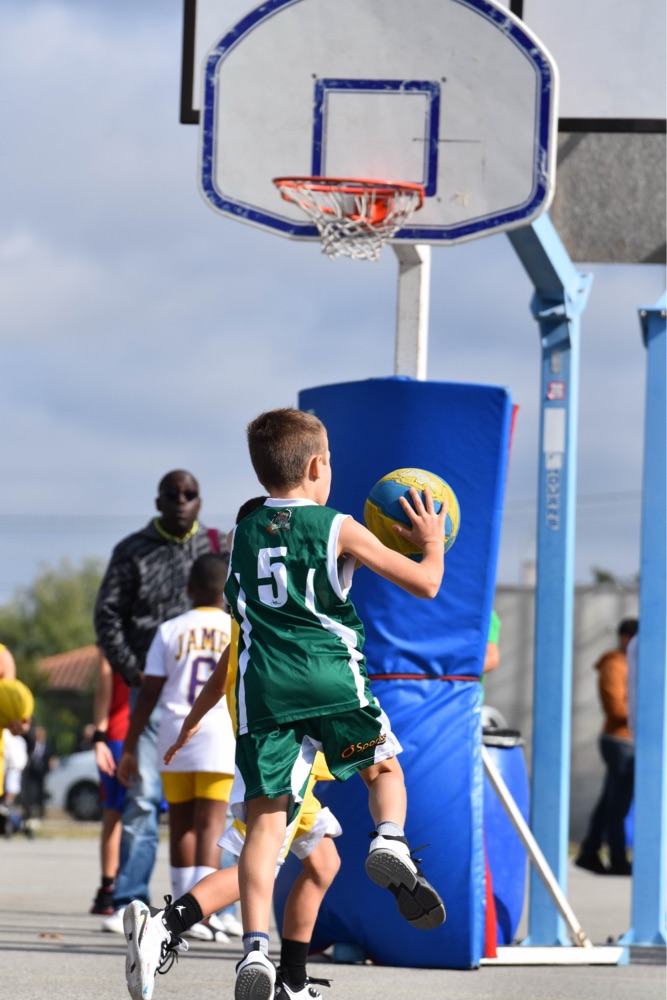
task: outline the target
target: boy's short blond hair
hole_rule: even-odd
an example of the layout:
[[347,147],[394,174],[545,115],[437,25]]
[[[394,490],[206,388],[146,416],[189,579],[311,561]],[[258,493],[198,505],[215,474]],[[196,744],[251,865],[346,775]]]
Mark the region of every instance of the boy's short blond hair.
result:
[[307,464],[314,455],[323,454],[326,450],[327,435],[325,427],[316,416],[293,408],[281,408],[262,413],[247,426],[247,437],[251,461],[259,482],[268,490],[277,490],[281,488],[294,488],[301,483],[306,472]]

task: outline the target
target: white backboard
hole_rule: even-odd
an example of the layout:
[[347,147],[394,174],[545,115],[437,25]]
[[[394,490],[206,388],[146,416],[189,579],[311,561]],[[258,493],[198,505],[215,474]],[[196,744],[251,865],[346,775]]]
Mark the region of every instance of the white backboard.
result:
[[396,241],[454,243],[523,225],[546,210],[553,196],[557,123],[557,69],[548,52],[520,20],[492,0],[269,0],[226,27],[202,60],[200,189],[209,206],[225,215],[296,239],[317,239],[317,231],[296,207],[281,200],[272,183],[275,176],[300,175],[371,178],[424,184],[425,206],[393,237]]

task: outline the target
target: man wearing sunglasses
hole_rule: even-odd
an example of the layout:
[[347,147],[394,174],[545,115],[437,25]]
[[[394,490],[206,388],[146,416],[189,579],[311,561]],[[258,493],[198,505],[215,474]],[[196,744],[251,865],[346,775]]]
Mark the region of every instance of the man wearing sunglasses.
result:
[[[204,527],[198,520],[201,504],[199,485],[191,473],[177,469],[165,475],[160,482],[155,503],[158,513],[147,526],[123,539],[114,549],[97,597],[94,618],[97,641],[112,668],[130,686],[130,708],[134,703],[141,684],[146,656],[155,632],[163,622],[187,611],[190,607],[187,584],[192,565],[199,556],[212,551],[227,555],[226,533]],[[123,933],[122,918],[125,905],[136,898],[150,904],[149,883],[155,862],[158,839],[158,821],[162,792],[157,753],[158,708],[155,710],[137,745],[138,778],[128,790],[123,810],[120,866],[113,892],[114,913],[103,922],[101,929]]]

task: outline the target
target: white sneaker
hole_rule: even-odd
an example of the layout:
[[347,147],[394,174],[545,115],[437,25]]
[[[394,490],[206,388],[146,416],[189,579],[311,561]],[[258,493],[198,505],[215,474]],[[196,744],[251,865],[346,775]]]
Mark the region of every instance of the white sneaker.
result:
[[105,932],[124,934],[123,919],[125,910],[125,906],[115,910],[115,911],[101,922],[101,930]]
[[222,929],[229,937],[243,937],[243,928],[241,923],[233,913],[225,913],[221,915],[219,914],[216,915]]
[[276,980],[276,969],[273,963],[265,954],[260,951],[258,944],[255,949],[247,954],[241,962],[236,966],[235,1000],[273,1000]]
[[[128,990],[133,1000],[151,1000],[154,989],[155,978],[169,959],[177,957],[177,951],[187,951],[187,943],[178,938],[174,939],[164,923],[164,910],[151,912],[150,908],[140,901],[133,901],[125,910],[123,920],[127,949],[125,972]],[[169,966],[163,970],[168,971]]]
[[230,939],[225,931],[221,922],[215,913],[199,922],[192,925],[187,931],[183,932],[183,936],[199,940],[208,941],[213,941],[221,943],[229,943]]
[[308,976],[305,982],[302,986],[296,987],[292,985],[284,972],[280,968],[277,973],[275,992],[275,1000],[322,1000],[322,994],[315,988],[315,984],[329,987],[331,985],[330,980],[324,979],[312,979]]
[[433,929],[441,925],[445,919],[445,909],[442,899],[426,879],[411,853],[406,840],[402,837],[382,836],[375,833],[365,864],[366,872],[375,883],[390,890],[395,897],[400,914],[413,926],[420,929]]

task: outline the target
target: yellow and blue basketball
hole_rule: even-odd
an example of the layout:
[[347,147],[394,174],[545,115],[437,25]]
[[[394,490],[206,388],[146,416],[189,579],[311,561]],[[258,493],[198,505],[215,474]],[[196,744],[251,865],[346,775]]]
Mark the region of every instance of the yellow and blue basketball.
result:
[[414,487],[421,493],[427,486],[432,495],[436,512],[440,510],[444,500],[447,504],[447,513],[445,523],[444,547],[447,552],[454,543],[460,527],[460,509],[455,493],[445,480],[431,472],[415,468],[402,468],[387,474],[374,485],[367,498],[364,509],[364,520],[370,531],[387,546],[410,557],[421,555],[421,550],[394,531],[392,526],[397,523],[411,527],[410,523],[399,502],[399,497],[404,496],[409,500],[409,488]]

